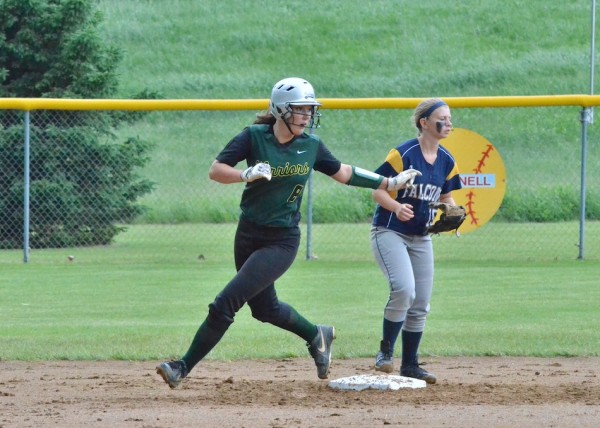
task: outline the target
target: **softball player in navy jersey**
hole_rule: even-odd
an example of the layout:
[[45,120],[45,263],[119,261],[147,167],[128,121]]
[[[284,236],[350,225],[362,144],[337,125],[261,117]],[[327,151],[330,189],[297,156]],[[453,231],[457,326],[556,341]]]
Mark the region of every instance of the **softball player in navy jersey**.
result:
[[427,234],[427,227],[432,224],[437,211],[429,208],[429,203],[440,201],[455,205],[451,192],[462,187],[456,162],[451,155],[440,143],[452,130],[450,108],[441,99],[433,98],[422,101],[415,109],[412,120],[418,131],[418,136],[392,149],[376,172],[385,176],[392,176],[406,169],[417,169],[423,174],[415,178],[413,187],[394,192],[383,190],[373,190],[373,197],[377,203],[371,230],[371,245],[375,258],[388,282],[390,293],[384,310],[382,339],[375,363],[375,370],[389,373],[393,371],[393,357],[396,340],[402,331],[402,360],[399,375],[424,380],[428,383],[436,383],[436,377],[419,366],[418,351],[430,305],[434,273],[434,260],[431,236]]
[[[320,103],[316,101],[313,88],[305,79],[287,78],[276,83],[272,90],[269,111],[231,140],[218,155],[208,172],[211,179],[224,184],[246,182],[241,199],[241,213],[235,237],[234,256],[237,273],[209,305],[208,315],[197,331],[187,352],[180,360],[161,363],[155,370],[171,388],[176,388],[189,373],[218,343],[234,320],[236,313],[247,302],[254,318],[294,333],[307,342],[308,349],[316,364],[318,378],[327,379],[331,360],[331,346],[335,336],[334,326],[315,325],[299,314],[292,306],[279,300],[275,288],[275,283],[288,269],[296,257],[300,240],[300,206],[306,183],[313,169],[329,176],[338,182],[354,186],[395,191],[409,185],[420,172],[411,169],[384,177],[369,171],[342,163],[333,156],[318,136],[305,133],[306,129],[318,126]],[[239,170],[234,167],[245,160],[247,169]]]

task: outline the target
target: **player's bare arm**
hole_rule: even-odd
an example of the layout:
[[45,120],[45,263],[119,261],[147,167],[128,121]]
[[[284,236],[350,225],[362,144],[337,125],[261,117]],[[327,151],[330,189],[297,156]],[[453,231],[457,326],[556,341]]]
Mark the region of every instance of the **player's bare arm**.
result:
[[215,160],[211,166],[209,170],[209,178],[214,181],[224,184],[238,183],[242,181],[240,175],[241,171],[224,163]]
[[378,189],[373,191],[372,196],[375,201],[384,208],[391,212],[394,212],[399,221],[407,221],[414,217],[413,206],[410,204],[404,204],[399,202],[393,198],[387,190],[382,189]]
[[334,178],[333,179],[340,183],[344,184],[348,184],[351,179],[353,174],[352,167],[351,165],[345,164],[342,163],[340,168],[338,172],[330,177]]
[[456,203],[453,198],[451,193],[441,194],[440,197],[439,202],[448,203],[446,204],[452,205],[456,205]]
[[227,184],[243,182],[250,182],[259,179],[271,180],[271,169],[269,165],[262,163],[260,163],[241,171],[224,163],[215,160],[209,170],[209,177],[210,179],[223,184]]

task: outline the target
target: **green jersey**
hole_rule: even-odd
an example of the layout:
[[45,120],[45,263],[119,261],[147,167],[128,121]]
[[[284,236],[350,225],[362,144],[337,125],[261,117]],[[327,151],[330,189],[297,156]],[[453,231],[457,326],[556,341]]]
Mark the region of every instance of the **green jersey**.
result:
[[229,142],[216,158],[219,162],[234,166],[245,159],[249,167],[262,162],[271,165],[272,180],[260,179],[246,184],[241,200],[241,217],[258,225],[277,227],[296,227],[300,220],[300,209],[303,193],[310,174],[313,169],[330,176],[338,172],[342,163],[332,155],[318,136],[304,133],[285,144],[280,144],[275,137],[272,125],[262,124],[255,124],[246,128]]

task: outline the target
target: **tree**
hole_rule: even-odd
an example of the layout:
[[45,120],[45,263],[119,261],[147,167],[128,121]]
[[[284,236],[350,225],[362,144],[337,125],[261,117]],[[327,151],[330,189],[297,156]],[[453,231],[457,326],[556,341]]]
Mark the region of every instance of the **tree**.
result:
[[[130,222],[143,210],[137,202],[140,197],[152,190],[152,183],[138,176],[137,171],[147,163],[150,144],[137,138],[130,138],[120,143],[116,141],[116,130],[123,124],[140,118],[140,114],[119,112],[37,111],[31,114],[30,219],[30,243],[32,248],[109,244],[123,228],[117,225]],[[92,0],[0,0],[0,97],[99,98],[110,98],[118,90],[117,67],[123,56],[119,49],[105,44],[98,31],[102,16],[94,9]],[[24,173],[23,160],[23,126],[17,111],[0,111],[0,215],[5,221],[0,222],[0,248],[18,248],[22,243]],[[135,97],[154,97],[152,93],[145,92]]]

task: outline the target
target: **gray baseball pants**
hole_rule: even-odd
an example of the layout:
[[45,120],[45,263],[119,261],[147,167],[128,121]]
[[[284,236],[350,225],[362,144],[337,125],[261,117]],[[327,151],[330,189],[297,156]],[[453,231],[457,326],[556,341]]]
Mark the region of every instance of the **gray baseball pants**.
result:
[[383,227],[372,227],[371,232],[371,246],[376,260],[388,283],[390,292],[384,311],[384,318],[393,322],[404,322],[403,329],[410,332],[423,332],[427,315],[429,311],[433,285],[434,267],[433,249],[431,236],[404,235]]

